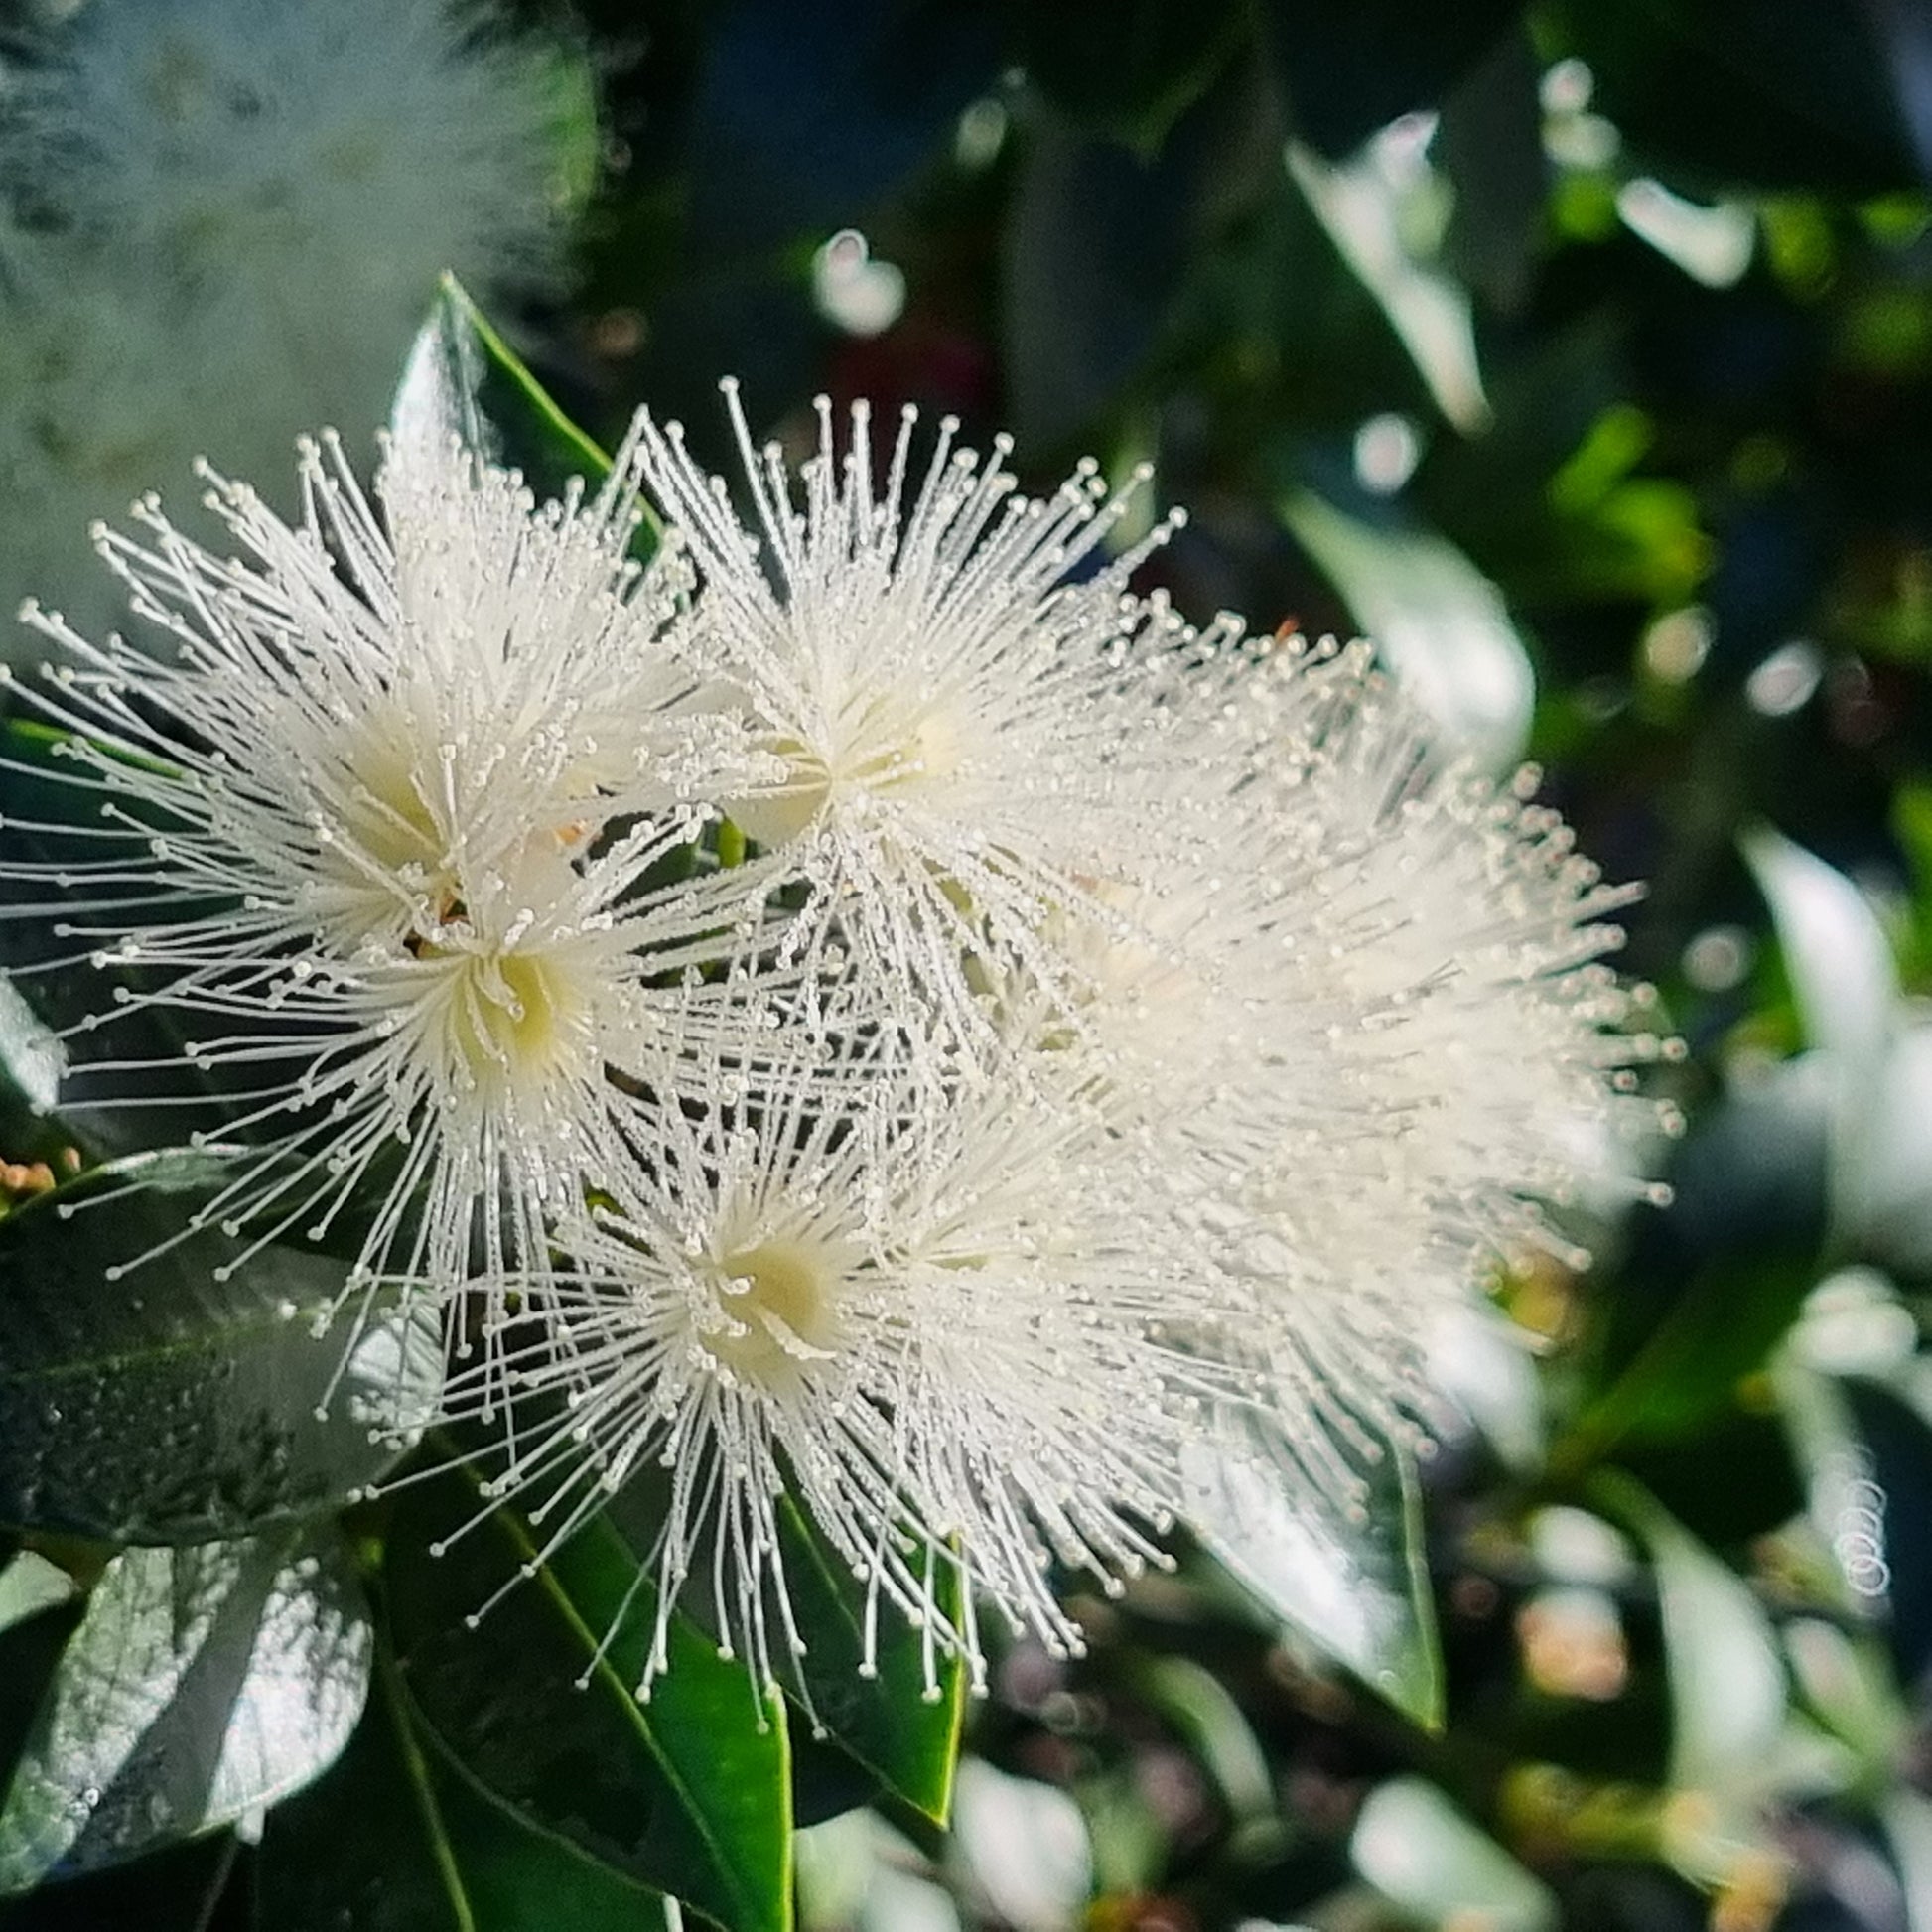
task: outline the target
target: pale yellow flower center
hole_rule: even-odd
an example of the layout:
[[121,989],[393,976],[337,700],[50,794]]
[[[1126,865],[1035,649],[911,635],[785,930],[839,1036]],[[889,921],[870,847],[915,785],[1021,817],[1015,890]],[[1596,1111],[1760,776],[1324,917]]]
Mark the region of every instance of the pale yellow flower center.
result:
[[538,954],[513,952],[499,955],[447,955],[460,981],[451,992],[447,1036],[452,1062],[486,1093],[499,1093],[506,1087],[544,1079],[568,1057],[586,1010],[582,990],[562,960]]
[[727,1320],[699,1335],[704,1348],[740,1378],[770,1387],[788,1385],[809,1362],[829,1356],[837,1339],[835,1301],[837,1271],[830,1257],[797,1240],[773,1239],[730,1253],[717,1263],[713,1286],[718,1308]]
[[[345,828],[357,853],[390,874],[412,873],[430,884],[448,866],[447,837],[425,798],[418,772],[418,759],[400,741],[378,731],[371,731],[349,759],[352,784],[345,808]],[[354,883],[364,883],[367,876],[357,871]]]
[[954,720],[945,710],[927,709],[909,718],[899,711],[895,717],[876,704],[840,720],[834,749],[828,754],[789,737],[773,738],[764,748],[787,764],[786,775],[778,785],[733,802],[730,814],[750,836],[768,848],[783,844],[811,826],[833,797],[855,790],[886,796],[955,776],[963,761],[963,744]]

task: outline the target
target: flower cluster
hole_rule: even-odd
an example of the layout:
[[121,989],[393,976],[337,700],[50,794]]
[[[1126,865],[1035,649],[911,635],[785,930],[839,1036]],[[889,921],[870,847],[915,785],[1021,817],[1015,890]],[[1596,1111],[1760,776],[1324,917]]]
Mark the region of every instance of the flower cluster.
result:
[[30,590],[107,625],[114,606],[84,553],[85,527],[205,453],[241,475],[282,476],[289,442],[305,423],[375,419],[439,272],[455,269],[481,290],[502,290],[546,277],[555,259],[562,214],[554,160],[564,67],[554,52],[511,35],[489,0],[89,0],[25,40],[0,74],[0,511],[8,531],[0,598],[9,608]]
[[[1663,1049],[1603,964],[1627,891],[1602,885],[1557,816],[1446,759],[1365,647],[1250,638],[1227,617],[1198,631],[1129,581],[1180,519],[1116,544],[1142,475],[1113,491],[1088,465],[1043,500],[940,430],[927,454],[910,411],[880,450],[863,406],[842,429],[824,404],[801,472],[753,439],[729,385],[744,491],[699,470],[676,427],[641,418],[602,488],[546,504],[461,443],[401,443],[366,500],[333,443],[304,448],[299,528],[224,482],[209,498],[245,555],[224,562],[144,508],[142,534],[100,541],[166,655],[32,617],[62,652],[36,702],[104,814],[97,857],[59,856],[74,942],[124,981],[115,1015],[172,1015],[191,1062],[233,1100],[214,1131],[245,1149],[203,1218],[258,1240],[354,1227],[355,1288],[396,1281],[445,1311],[453,1353],[443,1413],[497,1429],[489,1502],[514,1495],[556,1542],[640,1471],[657,1470],[659,1619],[693,1593],[762,1677],[800,1643],[785,1573],[800,1510],[883,1607],[980,1669],[982,1603],[1060,1649],[1078,1646],[1053,1565],[1120,1587],[1188,1513],[1201,1447],[1268,1444],[1275,1475],[1331,1501],[1422,1404],[1418,1341],[1499,1257],[1571,1244],[1544,1215],[1656,1119],[1631,1070]],[[639,489],[666,523],[649,567],[631,561]]]

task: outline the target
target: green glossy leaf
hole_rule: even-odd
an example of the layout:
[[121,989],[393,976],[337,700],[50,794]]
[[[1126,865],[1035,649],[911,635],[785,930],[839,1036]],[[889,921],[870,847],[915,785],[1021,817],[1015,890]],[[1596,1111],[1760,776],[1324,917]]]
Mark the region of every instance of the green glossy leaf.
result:
[[1415,1925],[1444,1928],[1480,1925],[1487,1932],[1553,1932],[1560,1919],[1555,1895],[1432,1784],[1419,1777],[1399,1777],[1378,1786],[1363,1803],[1348,1847],[1357,1871]]
[[270,1814],[256,1877],[260,1924],[285,1932],[503,1932],[553,1925],[574,1932],[639,1932],[663,1922],[661,1896],[502,1803],[446,1751],[408,1699],[392,1657],[379,1648],[369,1708],[339,1763],[310,1789]]
[[1688,1441],[1735,1403],[1739,1381],[1760,1369],[1796,1316],[1819,1272],[1809,1250],[1786,1253],[1719,1254],[1698,1269],[1682,1296],[1624,1371],[1587,1413],[1577,1434],[1558,1451],[1560,1460],[1574,1465],[1587,1453],[1598,1453],[1626,1436],[1641,1442]]
[[1451,740],[1496,772],[1512,767],[1523,752],[1535,703],[1535,680],[1527,651],[1496,587],[1453,544],[1385,506],[1363,503],[1347,508],[1309,487],[1295,487],[1280,501],[1282,520],[1344,599],[1357,622],[1403,685]]
[[1760,826],[1745,832],[1739,844],[1770,909],[1808,1043],[1824,1053],[1832,1142],[1831,1165],[1834,1219],[1842,1231],[1860,1220],[1876,1120],[1871,1098],[1881,1089],[1897,1029],[1900,995],[1889,944],[1872,908],[1851,879],[1769,828]]
[[1412,213],[1418,198],[1431,195],[1433,178],[1425,162],[1398,163],[1380,142],[1345,162],[1330,162],[1301,143],[1291,142],[1286,155],[1290,174],[1343,261],[1380,308],[1446,420],[1466,433],[1485,429],[1493,418],[1478,358],[1469,294],[1437,259],[1435,249],[1418,248],[1411,236],[1423,223]]
[[1188,1457],[1188,1522],[1206,1549],[1265,1606],[1416,1723],[1439,1728],[1444,1711],[1443,1677],[1415,1472],[1407,1453],[1392,1448],[1371,1474],[1371,1491],[1358,1522],[1315,1504],[1311,1486],[1296,1482],[1266,1449],[1246,1455],[1203,1443]]
[[[876,1677],[860,1676],[864,1645],[864,1594],[846,1567],[788,1501],[780,1514],[787,1582],[807,1647],[793,1695],[805,1710],[815,1734],[831,1740],[868,1770],[886,1789],[939,1825],[947,1822],[968,1689],[964,1661],[936,1653],[928,1660],[921,1635],[888,1605],[880,1610]],[[956,1617],[956,1601],[941,1604]]]
[[520,470],[540,497],[559,495],[573,477],[595,487],[609,473],[612,461],[553,401],[453,276],[444,276],[431,311],[414,341],[392,407],[391,429],[398,448],[440,447],[454,436],[492,461]]
[[1555,1455],[1568,1469],[1580,1470],[1619,1439],[1696,1444],[1699,1431],[1735,1409],[1740,1382],[1762,1370],[1819,1277],[1826,1218],[1826,1126],[1820,1109],[1786,1077],[1792,1068],[1780,1068],[1776,1078],[1738,1092],[1708,1110],[1676,1154],[1669,1173],[1676,1196],[1666,1209],[1641,1213],[1626,1278],[1602,1311],[1592,1377],[1600,1390]]
[[1753,1783],[1783,1730],[1789,1703],[1787,1681],[1769,1617],[1745,1582],[1698,1540],[1692,1537],[1640,1486],[1619,1471],[1604,1470],[1591,1481],[1593,1499],[1638,1535],[1652,1558],[1663,1624],[1673,1720],[1670,1781],[1675,1788],[1723,1792]]
[[193,1837],[272,1805],[331,1764],[354,1726],[366,1693],[370,1634],[360,1591],[339,1541],[303,1534],[169,1550],[126,1550],[107,1566],[59,1661],[0,1806],[0,1892],[24,1891],[50,1875],[70,1875],[119,1863],[163,1843]]
[[1869,902],[1847,876],[1771,829],[1760,825],[1744,834],[1740,844],[1771,912],[1809,1044],[1842,1056],[1863,1081],[1870,1079],[1891,1035],[1899,991],[1888,940]]
[[34,1551],[24,1550],[15,1554],[0,1571],[0,1632],[70,1600],[77,1590],[73,1580],[65,1571]]
[[0,1219],[0,1520],[121,1542],[195,1544],[313,1514],[346,1499],[386,1468],[394,1453],[369,1438],[376,1420],[406,1429],[421,1422],[440,1385],[440,1345],[428,1314],[379,1319],[343,1365],[344,1331],[318,1338],[313,1328],[342,1295],[344,1267],[317,1255],[271,1244],[220,1281],[215,1269],[235,1260],[241,1246],[211,1229],[188,1232],[188,1218],[219,1165],[211,1156],[175,1152],[111,1163]]
[[[743,1665],[720,1657],[716,1644],[679,1615],[667,1632],[670,1663],[645,1705],[636,1699],[655,1623],[655,1600],[637,1553],[607,1514],[595,1517],[561,1549],[544,1557],[526,1524],[509,1509],[488,1510],[467,1472],[447,1471],[407,1488],[399,1500],[388,1565],[394,1635],[408,1705],[444,1756],[530,1829],[559,1838],[625,1878],[668,1891],[736,1932],[766,1932],[791,1923],[790,1766],[782,1702],[759,1695]],[[503,1591],[473,1628],[468,1620]]]

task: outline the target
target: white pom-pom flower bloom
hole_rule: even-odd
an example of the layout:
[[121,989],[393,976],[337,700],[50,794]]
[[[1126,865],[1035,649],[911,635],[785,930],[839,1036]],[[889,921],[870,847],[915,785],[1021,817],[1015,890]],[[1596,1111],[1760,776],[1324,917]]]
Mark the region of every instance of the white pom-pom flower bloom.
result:
[[1588,1259],[1546,1214],[1633,1170],[1630,1154],[1674,1124],[1674,1111],[1637,1094],[1637,1068],[1683,1050],[1646,1024],[1652,990],[1621,985],[1602,957],[1624,943],[1616,917],[1642,895],[1640,887],[1607,884],[1556,810],[1534,803],[1541,773],[1528,766],[1500,786],[1442,753],[1420,709],[1370,665],[1365,645],[1340,657],[1348,697],[1323,719],[1309,759],[1287,783],[1259,787],[1258,823],[1298,822],[1311,849],[1328,855],[1319,875],[1320,934],[1330,953],[1334,996],[1367,1018],[1347,1041],[1362,1089],[1386,1117],[1391,1176],[1429,1212],[1434,1239],[1464,1258],[1460,1273],[1542,1249],[1579,1268]]
[[1447,761],[1366,649],[1241,640],[1230,620],[1197,637],[1125,588],[1143,548],[1068,581],[1120,512],[1079,478],[1055,505],[1014,502],[1005,476],[945,448],[914,486],[906,428],[875,484],[862,411],[841,464],[826,413],[799,509],[778,455],[754,452],[733,403],[762,538],[751,534],[669,432],[644,431],[646,468],[700,583],[675,648],[706,701],[736,706],[767,764],[727,809],[808,893],[791,940],[884,1028],[854,1036],[903,1056],[828,1110],[795,1078],[796,1105],[747,1086],[676,1122],[619,1193],[623,1210],[571,1238],[574,1268],[532,1297],[525,1324],[452,1388],[454,1414],[494,1414],[507,1387],[538,1419],[513,1428],[492,1495],[524,1494],[560,1539],[632,1473],[669,1469],[655,1568],[660,1619],[696,1574],[722,1633],[763,1673],[792,1641],[778,1500],[788,1490],[881,1601],[978,1662],[971,1610],[948,1613],[933,1580],[949,1571],[1052,1645],[1077,1643],[1042,1558],[1118,1576],[1151,1558],[1171,1517],[1218,1531],[1202,1456],[1238,1456],[1327,1522],[1360,1506],[1364,1465],[1433,1417],[1419,1351],[1438,1313],[1471,1307],[1485,1270],[1533,1245],[1580,1258],[1544,1211],[1592,1172],[1591,1139],[1655,1124],[1659,1110],[1623,1093],[1628,1068],[1663,1051],[1600,963],[1628,891],[1602,886],[1554,816]]
[[[1053,1565],[1116,1584],[1153,1560],[1173,1519],[1216,1533],[1202,1457],[1250,1456],[1311,1511],[1356,1506],[1363,1460],[1428,1416],[1417,1352],[1441,1309],[1470,1307],[1483,1270],[1531,1245],[1577,1259],[1555,1218],[1605,1143],[1659,1119],[1627,1085],[1663,1048],[1601,962],[1628,892],[1602,885],[1556,816],[1448,762],[1366,649],[1243,640],[1231,619],[1195,634],[1128,578],[1169,527],[1107,559],[1127,506],[1085,468],[1044,503],[950,441],[915,478],[909,417],[876,477],[863,410],[841,451],[827,408],[799,489],[775,451],[755,451],[733,398],[758,535],[668,431],[641,420],[604,490],[538,508],[514,477],[412,429],[366,502],[336,453],[307,451],[298,528],[227,484],[212,497],[249,561],[221,561],[144,509],[149,535],[102,542],[171,656],[40,621],[68,653],[37,700],[103,822],[9,828],[72,845],[6,867],[78,894],[60,916],[82,953],[128,970],[127,1017],[167,1016],[211,1079],[245,1078],[219,1129],[255,1150],[203,1216],[265,1239],[359,1216],[357,1276],[429,1277],[462,1342],[443,1412],[502,1429],[488,1498],[527,1506],[553,1549],[630,1479],[660,1469],[656,1632],[641,1689],[665,1667],[671,1606],[694,1597],[764,1682],[801,1643],[786,1575],[790,1499],[861,1582],[873,1660],[887,1613],[983,1673],[978,1600],[1060,1650],[1078,1646]],[[635,481],[652,483],[674,524],[647,574],[627,559]],[[766,850],[747,865],[709,867],[694,842],[720,809]]]
[[1204,757],[1197,787],[1217,801],[1226,841],[1213,868],[1147,893],[1125,909],[1144,940],[1100,947],[1075,1029],[1057,1031],[1035,1002],[1014,998],[1005,1025],[1022,1046],[1056,1045],[1135,1163],[1252,1302],[1234,1352],[1269,1364],[1283,1459],[1332,1497],[1352,1488],[1350,1465],[1431,1408],[1418,1353],[1432,1311],[1466,1307],[1485,1274],[1540,1249],[1580,1267],[1588,1257],[1545,1212],[1629,1172],[1628,1151],[1672,1124],[1670,1111],[1634,1094],[1635,1067],[1677,1051],[1640,1023],[1648,991],[1621,988],[1600,958],[1623,938],[1612,918],[1637,893],[1603,884],[1556,813],[1529,803],[1534,771],[1502,791],[1437,753],[1425,718],[1373,667],[1371,650],[1292,640],[1203,671],[1194,698],[1223,726],[1220,755]]
[[1224,627],[1196,637],[1160,600],[1130,594],[1133,570],[1173,532],[1177,514],[1116,557],[1106,547],[1146,475],[1111,495],[1088,463],[1047,500],[1019,495],[999,438],[990,463],[954,446],[956,424],[944,422],[922,476],[914,475],[911,410],[876,471],[866,406],[856,404],[844,450],[822,398],[817,449],[801,470],[802,501],[777,448],[754,449],[735,385],[725,385],[754,518],[741,521],[724,483],[697,469],[676,426],[643,426],[644,480],[693,560],[700,584],[678,643],[696,675],[744,714],[771,762],[770,775],[726,799],[730,815],[812,893],[790,941],[804,959],[841,955],[947,1048],[985,1049],[984,978],[1020,971],[1055,1002],[1072,998],[1081,980],[1081,930],[1121,924],[1105,896],[1114,888],[1186,872],[1200,857],[1200,825],[1182,777],[1199,751],[1174,731],[1174,689],[1192,657],[1213,655]]
[[[626,552],[636,521],[627,452],[601,492],[539,506],[518,480],[451,442],[408,442],[391,454],[377,484],[385,528],[333,445],[304,449],[304,521],[289,528],[244,487],[221,483],[208,499],[250,559],[226,562],[185,538],[149,503],[146,542],[103,531],[101,549],[173,655],[79,637],[59,618],[29,613],[65,653],[29,696],[69,736],[53,748],[102,802],[92,831],[9,821],[16,838],[55,841],[55,857],[9,859],[9,874],[63,888],[57,936],[134,979],[115,993],[121,1016],[167,1015],[188,1059],[231,1095],[217,1138],[258,1142],[260,1151],[200,1216],[256,1238],[324,1227],[360,1192],[375,1194],[356,1279],[392,1268],[441,1282],[541,1257],[543,1217],[574,1205],[586,1174],[622,1158],[622,1116],[676,1085],[675,1062],[697,1042],[752,1041],[746,1006],[691,974],[697,937],[757,929],[764,891],[754,867],[642,890],[645,870],[698,836],[704,813],[681,801],[691,772],[720,768],[730,721],[689,714],[689,684],[659,645],[677,587],[674,565],[643,572]],[[126,1056],[76,1070],[89,1099],[167,1069]]]
[[61,603],[91,628],[113,615],[84,551],[86,526],[206,454],[229,473],[263,480],[284,474],[286,449],[303,424],[378,421],[439,275],[451,270],[485,296],[539,283],[553,271],[568,209],[559,191],[558,140],[570,64],[478,0],[91,0],[31,38],[9,71],[0,138],[0,179],[22,221],[8,239],[0,315],[0,507],[6,527],[0,606],[32,593]]
[[[657,1628],[641,1690],[666,1666],[668,1617],[693,1578],[724,1642],[765,1680],[801,1642],[787,1587],[783,1499],[789,1494],[864,1586],[867,1670],[876,1658],[881,1610],[908,1617],[924,1636],[929,1684],[937,1655],[960,1654],[983,1689],[985,1664],[974,1602],[984,1596],[1057,1653],[1077,1649],[1080,1634],[1055,1595],[1050,1564],[1088,1573],[1110,1593],[1152,1562],[1182,1497],[1181,1457],[1208,1404],[1235,1399],[1237,1378],[1176,1344],[1172,1332],[1211,1320],[1209,1273],[1183,1251],[1173,1219],[1137,1192],[1104,1127],[1086,1110],[1053,1105],[1036,1081],[996,1083],[937,1110],[928,1084],[890,1066],[878,1041],[846,1052],[847,1105],[824,1109],[825,1070],[809,1067],[667,1121],[651,1166],[613,1185],[622,1205],[567,1239],[577,1267],[535,1287],[519,1330],[496,1350],[531,1420],[512,1430],[491,1496],[520,1495],[559,1543],[617,1487],[653,1464],[669,1472],[651,1568],[658,1589]],[[453,1417],[494,1412],[504,1379],[477,1368],[454,1377],[444,1401]]]
[[[405,343],[438,267],[466,261],[536,271],[543,266],[555,191],[546,132],[561,103],[556,56],[511,38],[506,18],[483,0],[340,0],[326,8],[248,0],[90,0],[41,39],[12,79],[8,137],[14,166],[47,171],[25,184],[81,228],[107,234],[212,288],[242,277],[330,289],[351,308],[373,305]],[[257,331],[280,324],[289,346],[335,342],[328,321],[290,302],[252,312]]]

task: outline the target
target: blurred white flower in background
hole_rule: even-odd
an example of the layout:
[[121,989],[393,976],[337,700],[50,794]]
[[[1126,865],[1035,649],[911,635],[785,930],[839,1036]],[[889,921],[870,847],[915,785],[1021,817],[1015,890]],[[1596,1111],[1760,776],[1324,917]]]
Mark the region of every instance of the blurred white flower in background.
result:
[[485,0],[90,0],[35,36],[0,80],[0,656],[21,663],[39,648],[11,624],[11,609],[30,594],[95,629],[112,621],[115,602],[85,553],[88,523],[122,514],[139,491],[176,482],[201,455],[235,475],[282,477],[295,434],[314,422],[381,422],[412,337],[445,269],[498,299],[554,277],[572,197],[588,183],[596,112],[585,68],[562,47],[515,34]]

